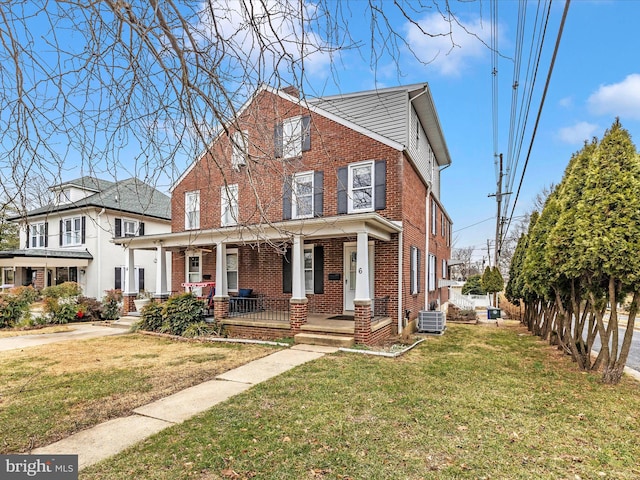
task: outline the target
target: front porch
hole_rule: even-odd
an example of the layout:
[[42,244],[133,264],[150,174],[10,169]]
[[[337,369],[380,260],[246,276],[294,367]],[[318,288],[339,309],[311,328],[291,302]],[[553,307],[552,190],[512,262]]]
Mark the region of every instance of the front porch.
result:
[[[297,343],[331,345],[349,347],[357,343],[366,343],[357,340],[358,334],[355,317],[347,315],[334,315],[314,313],[308,314],[306,322],[298,327],[297,332],[293,329],[290,320],[278,312],[263,311],[231,316],[220,320],[231,336],[237,336],[245,338],[274,340],[289,337],[293,337]],[[367,344],[375,344],[392,334],[393,320],[390,316],[373,316],[369,322],[370,333]],[[213,316],[208,318],[213,321]]]

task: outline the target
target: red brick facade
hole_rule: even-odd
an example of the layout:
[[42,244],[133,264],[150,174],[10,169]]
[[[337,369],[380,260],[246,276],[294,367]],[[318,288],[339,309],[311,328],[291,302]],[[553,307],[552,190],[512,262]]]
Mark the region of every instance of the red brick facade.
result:
[[[172,232],[185,232],[185,193],[193,191],[200,191],[200,230],[221,228],[221,188],[226,184],[238,184],[239,228],[282,222],[285,178],[295,173],[306,172],[323,172],[322,218],[326,218],[328,223],[338,216],[338,169],[360,161],[381,160],[386,161],[386,207],[374,212],[385,219],[402,225],[402,233],[392,233],[389,240],[369,238],[374,244],[374,299],[388,297],[388,316],[395,320],[389,326],[372,333],[370,320],[356,323],[356,338],[361,343],[370,343],[396,329],[399,315],[404,318],[407,309],[411,320],[433,300],[443,304],[447,299],[446,289],[438,289],[428,292],[428,276],[426,270],[429,252],[436,257],[436,282],[442,278],[442,261],[450,259],[450,221],[437,204],[436,235],[431,230],[432,197],[427,186],[403,152],[324,116],[305,109],[268,91],[261,91],[239,117],[237,123],[249,136],[249,156],[245,166],[235,169],[231,165],[232,147],[228,136],[222,135],[214,141],[209,152],[198,160],[172,190]],[[304,322],[300,315],[309,313],[338,314],[344,311],[344,243],[356,242],[356,235],[352,232],[328,237],[304,238],[305,246],[323,247],[323,293],[307,293],[308,304],[291,303],[291,327],[295,334]],[[249,243],[226,244],[227,249],[238,248],[238,285],[270,298],[291,298],[283,289],[283,254],[290,245],[285,241],[265,241]],[[297,115],[311,115],[311,148],[299,157],[291,159],[275,158],[274,124]],[[173,250],[171,290],[179,292],[186,277],[187,244],[183,249]],[[214,244],[200,251],[203,279],[215,279],[216,250]],[[411,247],[421,250],[418,292],[411,293]],[[372,306],[356,306],[356,317],[369,319]],[[399,272],[398,259],[401,255],[402,261],[401,295],[403,312],[399,312]],[[233,332],[249,332],[245,327],[232,327]]]

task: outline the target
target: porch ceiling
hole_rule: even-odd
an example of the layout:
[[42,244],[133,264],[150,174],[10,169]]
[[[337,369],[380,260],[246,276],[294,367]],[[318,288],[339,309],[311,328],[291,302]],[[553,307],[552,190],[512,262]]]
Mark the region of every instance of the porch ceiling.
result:
[[365,232],[372,238],[384,241],[390,241],[392,234],[402,231],[402,223],[389,220],[375,213],[367,213],[315,218],[278,222],[269,224],[245,225],[223,228],[168,233],[114,239],[114,243],[136,249],[155,249],[160,245],[168,249],[209,246],[218,242],[232,244],[242,243],[279,242],[286,242],[296,235],[300,235],[305,239],[337,238],[356,235]]

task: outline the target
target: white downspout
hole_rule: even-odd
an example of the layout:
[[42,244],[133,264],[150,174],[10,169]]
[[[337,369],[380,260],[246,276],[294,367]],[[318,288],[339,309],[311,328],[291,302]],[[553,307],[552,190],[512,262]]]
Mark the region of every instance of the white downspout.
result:
[[398,234],[398,293],[397,297],[398,299],[398,334],[402,334],[404,321],[403,302],[402,280],[403,268],[403,229]]
[[432,184],[430,181],[427,185],[426,206],[426,225],[425,248],[425,269],[424,267],[425,281],[424,283],[425,287],[425,305],[424,309],[427,310],[429,309],[429,276],[430,254],[429,250],[431,230],[432,226],[431,225],[430,211],[431,213],[430,197],[432,188]]

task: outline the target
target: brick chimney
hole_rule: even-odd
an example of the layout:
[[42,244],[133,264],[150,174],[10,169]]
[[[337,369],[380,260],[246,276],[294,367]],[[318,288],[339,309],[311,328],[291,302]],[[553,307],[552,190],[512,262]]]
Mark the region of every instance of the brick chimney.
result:
[[299,98],[299,90],[294,86],[289,86],[282,88],[282,90],[283,92],[292,96],[296,98]]

